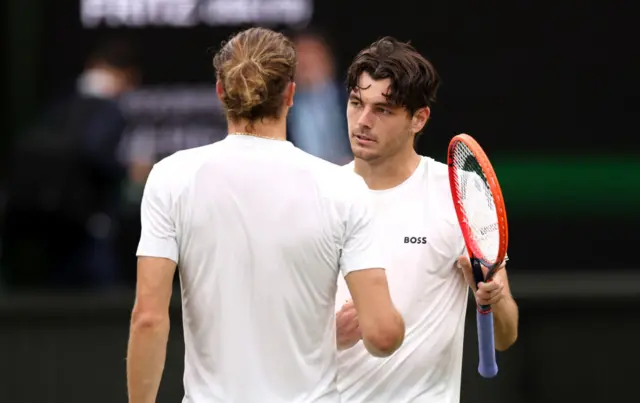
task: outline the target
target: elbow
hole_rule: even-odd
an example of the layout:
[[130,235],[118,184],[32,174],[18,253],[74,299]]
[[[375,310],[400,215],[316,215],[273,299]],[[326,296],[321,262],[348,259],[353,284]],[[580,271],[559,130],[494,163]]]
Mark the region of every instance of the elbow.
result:
[[167,325],[169,321],[168,313],[162,313],[134,310],[132,315],[131,322],[131,327],[132,331],[143,331],[149,329],[151,330],[161,328]]
[[380,326],[368,335],[363,335],[363,341],[370,354],[376,357],[387,357],[393,354],[403,343],[405,334],[405,325],[403,320],[399,314],[390,323]]
[[401,344],[399,337],[381,336],[383,337],[374,337],[363,340],[366,347],[368,351],[372,356],[382,358],[390,356],[398,349]]

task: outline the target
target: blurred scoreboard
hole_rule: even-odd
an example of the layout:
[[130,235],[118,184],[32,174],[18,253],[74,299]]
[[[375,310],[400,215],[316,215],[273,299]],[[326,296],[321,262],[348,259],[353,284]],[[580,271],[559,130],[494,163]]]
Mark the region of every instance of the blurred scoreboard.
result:
[[255,24],[266,25],[283,24],[301,26],[308,24],[312,17],[313,9],[313,0],[308,0],[80,0],[80,16],[83,27],[92,28],[102,25],[109,27],[141,27],[150,26],[193,27],[198,25],[215,26],[229,26],[247,24]]

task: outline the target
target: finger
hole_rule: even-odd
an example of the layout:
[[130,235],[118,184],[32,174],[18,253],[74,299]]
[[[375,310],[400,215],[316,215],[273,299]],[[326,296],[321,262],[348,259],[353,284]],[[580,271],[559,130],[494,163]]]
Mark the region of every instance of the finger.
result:
[[476,292],[476,297],[481,299],[483,300],[487,300],[489,299],[495,294],[496,290],[494,289],[489,289],[485,287],[481,288],[479,288]]
[[339,334],[344,335],[348,335],[353,333],[354,332],[359,331],[359,324],[357,320],[351,320],[337,325],[337,329]]
[[476,293],[480,292],[487,295],[492,295],[496,293],[501,293],[504,287],[501,283],[495,283],[492,282],[488,283],[480,283],[478,289]]
[[475,299],[479,306],[480,305],[487,305],[491,299],[491,296],[486,294],[484,295],[480,294],[480,295],[477,294]]
[[503,289],[504,288],[500,287],[496,289],[489,292],[486,289],[480,290],[476,293],[476,300],[480,305],[484,305],[493,304],[499,302],[503,297]]
[[477,290],[475,294],[477,297],[485,299],[490,297],[491,296],[491,292],[488,290],[484,288],[481,288]]
[[357,318],[357,311],[354,309],[349,309],[342,312],[342,316],[348,320],[352,320],[355,318]]
[[353,337],[355,335],[360,331],[359,328],[355,327],[350,327],[348,328],[344,328],[340,329],[337,333],[340,337],[347,338]]
[[345,300],[345,302],[342,307],[343,309],[346,308],[354,307],[354,304],[352,300]]
[[495,293],[500,291],[500,287],[498,285],[483,283],[479,283],[479,286],[475,293],[476,297],[486,300],[490,299]]
[[491,287],[486,287],[485,290],[488,291],[489,294],[493,295],[500,294],[503,292],[504,286],[503,284],[499,283],[495,284],[491,284]]
[[480,282],[478,285],[478,291],[482,291],[491,292],[496,289],[498,288],[498,285],[496,283],[492,282],[487,283],[483,282]]
[[353,322],[349,323],[348,329],[348,333],[352,334],[360,331],[359,324],[357,321],[351,321]]
[[457,261],[457,266],[458,268],[466,271],[470,271],[472,268],[471,263],[469,258],[465,256],[460,256]]
[[341,308],[340,309],[341,312],[346,312],[350,311],[355,310],[355,305],[352,303],[348,302],[344,304],[343,304]]
[[492,296],[487,298],[483,297],[477,297],[475,302],[479,305],[492,305],[499,302],[502,298],[502,295],[498,294],[500,295]]
[[357,312],[354,305],[352,304],[346,304],[341,308],[341,312],[345,313],[352,312]]
[[352,309],[344,312],[344,316],[345,320],[347,320],[351,321],[356,319],[357,317],[357,313],[356,311]]
[[356,320],[357,316],[355,312],[356,311],[348,311],[344,312],[339,312],[336,316],[336,320],[337,326],[344,326],[348,323],[353,321]]
[[504,285],[502,283],[498,283],[494,285],[496,286],[488,291],[490,291],[491,298],[495,297],[496,295],[500,295],[502,294],[504,289]]
[[502,300],[503,296],[501,293],[499,294],[493,295],[487,302],[487,304],[492,305],[494,305],[498,303]]

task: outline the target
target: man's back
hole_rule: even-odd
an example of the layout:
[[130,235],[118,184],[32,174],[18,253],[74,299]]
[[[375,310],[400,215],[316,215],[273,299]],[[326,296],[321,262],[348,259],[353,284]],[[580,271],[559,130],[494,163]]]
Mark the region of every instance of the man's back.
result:
[[347,175],[338,167],[301,152],[288,142],[243,136],[231,136],[213,145],[178,153],[159,163],[156,168],[170,181],[171,205],[179,248],[186,353],[185,370],[185,402],[339,402],[335,381],[335,348],[334,303],[341,251],[348,212],[359,197],[367,191],[366,186],[356,175]]

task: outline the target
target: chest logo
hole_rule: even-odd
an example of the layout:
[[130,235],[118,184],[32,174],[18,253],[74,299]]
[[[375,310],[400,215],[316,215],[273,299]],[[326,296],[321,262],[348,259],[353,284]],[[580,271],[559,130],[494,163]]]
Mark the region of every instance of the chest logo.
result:
[[427,242],[427,238],[425,237],[404,237],[404,243],[407,244],[426,244]]

